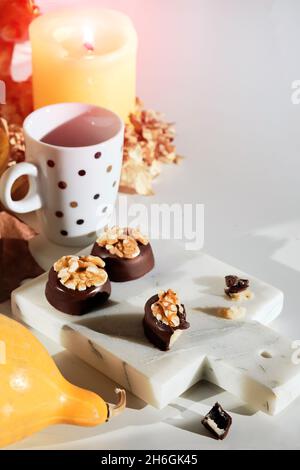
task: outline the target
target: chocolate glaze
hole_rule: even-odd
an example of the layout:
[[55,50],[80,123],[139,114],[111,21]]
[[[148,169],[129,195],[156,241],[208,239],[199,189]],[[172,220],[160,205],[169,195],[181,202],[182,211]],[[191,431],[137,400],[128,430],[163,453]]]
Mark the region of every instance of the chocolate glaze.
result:
[[126,258],[120,258],[119,256],[110,254],[104,247],[100,247],[96,241],[91,252],[92,256],[97,256],[101,258],[105,261],[105,269],[111,281],[116,282],[124,282],[134,280],[140,278],[153,269],[154,265],[154,257],[150,243],[144,245],[138,242],[140,254],[134,258],[130,259]]
[[111,291],[111,287],[109,279],[101,286],[93,286],[83,291],[69,289],[61,283],[56,272],[53,267],[52,267],[49,273],[48,281],[46,285],[45,295],[49,303],[58,310],[71,315],[83,315],[100,306],[109,298]]
[[144,315],[143,324],[145,335],[153,345],[160,349],[164,351],[168,351],[170,344],[170,340],[175,330],[182,330],[187,329],[191,326],[186,320],[186,313],[184,305],[180,304],[183,308],[183,313],[180,313],[177,309],[177,314],[180,320],[180,324],[176,327],[171,327],[156,319],[151,310],[151,306],[159,299],[158,295],[153,295],[146,303],[144,309],[145,313]]

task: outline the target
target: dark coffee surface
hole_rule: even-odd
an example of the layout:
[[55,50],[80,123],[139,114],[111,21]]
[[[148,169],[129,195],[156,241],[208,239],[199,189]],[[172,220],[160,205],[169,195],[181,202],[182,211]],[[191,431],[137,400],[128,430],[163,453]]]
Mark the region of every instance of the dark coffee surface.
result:
[[69,147],[81,147],[99,144],[113,137],[116,131],[114,122],[108,118],[105,120],[90,112],[86,112],[56,127],[50,131],[41,138],[41,142],[56,146]]

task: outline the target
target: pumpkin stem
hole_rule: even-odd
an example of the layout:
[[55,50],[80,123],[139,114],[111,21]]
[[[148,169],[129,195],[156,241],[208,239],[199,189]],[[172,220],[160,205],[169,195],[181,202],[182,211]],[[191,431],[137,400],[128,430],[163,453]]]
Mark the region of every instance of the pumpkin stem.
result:
[[126,393],[124,389],[115,388],[115,393],[119,396],[119,400],[117,404],[108,404],[108,418],[114,417],[118,415],[122,412],[123,412],[126,406]]

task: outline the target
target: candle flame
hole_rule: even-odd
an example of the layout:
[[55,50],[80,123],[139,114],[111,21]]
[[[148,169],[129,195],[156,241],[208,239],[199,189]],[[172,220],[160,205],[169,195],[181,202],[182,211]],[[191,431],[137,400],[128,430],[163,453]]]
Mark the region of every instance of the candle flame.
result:
[[94,51],[94,37],[93,32],[90,26],[88,25],[84,25],[83,32],[83,45],[89,52]]

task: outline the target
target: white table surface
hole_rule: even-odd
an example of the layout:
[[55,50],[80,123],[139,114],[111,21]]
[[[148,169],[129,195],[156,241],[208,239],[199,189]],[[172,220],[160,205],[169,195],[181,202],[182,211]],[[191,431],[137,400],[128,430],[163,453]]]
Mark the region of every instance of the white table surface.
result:
[[[148,105],[163,111],[178,124],[178,151],[187,157],[180,167],[166,167],[155,187],[156,195],[148,198],[130,197],[130,201],[157,202],[205,202],[205,250],[217,257],[281,288],[286,296],[284,313],[272,326],[294,339],[300,339],[299,291],[300,275],[299,156],[300,131],[300,107],[291,103],[291,82],[300,78],[299,47],[300,3],[296,0],[142,0],[107,0],[104,4],[127,11],[134,20],[140,38],[138,92]],[[16,449],[32,448],[83,449],[222,449],[299,448],[300,412],[300,398],[280,415],[273,417],[249,410],[233,397],[214,386],[202,383],[196,385],[164,410],[158,411],[130,395],[127,410],[121,417],[104,426],[92,429],[67,426],[52,427],[12,447]],[[66,377],[75,383],[92,389],[111,400],[114,384],[102,375],[39,335]],[[217,399],[234,416],[232,429],[226,441],[218,442],[208,437],[199,421]],[[55,7],[59,1],[40,2],[47,9]],[[40,258],[41,246],[34,242],[31,249]],[[79,4],[83,2],[67,0],[66,4]],[[9,313],[8,304],[1,310]]]

